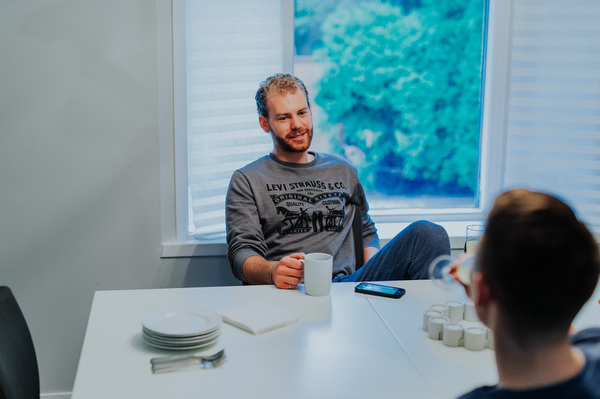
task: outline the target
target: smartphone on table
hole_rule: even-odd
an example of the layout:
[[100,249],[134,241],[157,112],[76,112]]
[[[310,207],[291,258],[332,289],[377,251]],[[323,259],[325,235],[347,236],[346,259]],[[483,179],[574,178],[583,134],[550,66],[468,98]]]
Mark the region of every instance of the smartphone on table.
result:
[[360,283],[355,286],[355,292],[372,295],[393,298],[401,298],[405,294],[406,290],[402,288],[382,285],[378,284],[370,283]]

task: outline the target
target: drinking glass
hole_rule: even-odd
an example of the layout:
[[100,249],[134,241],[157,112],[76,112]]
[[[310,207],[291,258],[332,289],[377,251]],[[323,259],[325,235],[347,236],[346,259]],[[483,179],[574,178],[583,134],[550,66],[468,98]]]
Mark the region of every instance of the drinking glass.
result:
[[469,254],[474,254],[476,250],[479,240],[483,234],[485,227],[484,225],[468,225],[466,229],[466,239],[465,252]]
[[469,255],[459,258],[461,259],[448,255],[442,255],[434,259],[429,268],[429,277],[433,282],[437,286],[445,289],[449,289],[460,284],[467,286],[470,284],[470,276],[474,261],[474,257]]

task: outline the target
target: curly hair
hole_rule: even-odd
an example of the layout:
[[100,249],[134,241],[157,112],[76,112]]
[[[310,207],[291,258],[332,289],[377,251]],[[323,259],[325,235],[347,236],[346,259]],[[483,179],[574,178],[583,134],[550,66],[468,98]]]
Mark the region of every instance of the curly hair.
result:
[[255,96],[258,114],[268,118],[267,100],[271,94],[296,93],[299,89],[305,94],[307,103],[310,107],[308,92],[303,82],[299,79],[289,74],[283,74],[279,73],[268,78],[265,81],[261,82]]

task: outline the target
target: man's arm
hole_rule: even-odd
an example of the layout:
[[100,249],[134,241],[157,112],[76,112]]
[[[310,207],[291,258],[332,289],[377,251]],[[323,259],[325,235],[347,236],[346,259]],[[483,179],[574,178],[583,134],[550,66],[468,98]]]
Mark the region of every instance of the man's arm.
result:
[[[247,259],[254,258],[262,258],[264,263],[267,249],[259,218],[258,211],[253,192],[247,179],[241,171],[235,171],[231,179],[226,200],[226,221],[228,252],[228,257],[234,277],[246,282],[253,283],[245,276],[244,265]],[[258,275],[252,277],[257,281],[270,281],[260,274],[260,263],[249,272],[255,271]]]
[[271,271],[278,261],[269,261],[261,256],[255,255],[257,256],[251,256],[244,261],[243,266],[243,273],[250,284],[272,284],[273,280]]
[[252,284],[275,284],[278,288],[291,289],[295,288],[300,282],[303,275],[303,263],[298,259],[304,259],[304,253],[296,253],[285,257],[278,261],[274,261],[268,260],[260,256],[252,256],[246,259],[243,265],[243,273],[246,279]]
[[257,205],[249,182],[243,174],[238,171],[232,176],[227,195],[226,208],[228,255],[234,277],[252,284],[274,284],[280,288],[295,288],[303,275],[303,264],[297,259],[303,259],[304,253],[292,254],[279,260],[269,260],[265,258],[267,249],[258,214]]

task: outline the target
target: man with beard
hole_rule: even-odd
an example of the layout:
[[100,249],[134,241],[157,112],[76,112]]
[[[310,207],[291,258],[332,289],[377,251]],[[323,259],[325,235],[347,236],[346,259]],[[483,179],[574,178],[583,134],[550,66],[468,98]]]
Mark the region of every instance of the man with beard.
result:
[[[262,82],[255,96],[261,129],[272,136],[273,152],[236,171],[231,178],[226,203],[228,256],[234,276],[248,284],[273,284],[282,289],[293,289],[300,283],[303,276],[303,253],[321,252],[333,255],[333,281],[377,281],[427,278],[429,265],[438,255],[451,253],[447,232],[442,227],[425,221],[415,222],[401,232],[381,249],[376,229],[368,213],[368,204],[355,167],[341,157],[308,151],[313,137],[312,114],[306,87],[298,78],[285,74],[277,74]],[[352,224],[356,217],[362,226],[363,265],[356,265]]]

